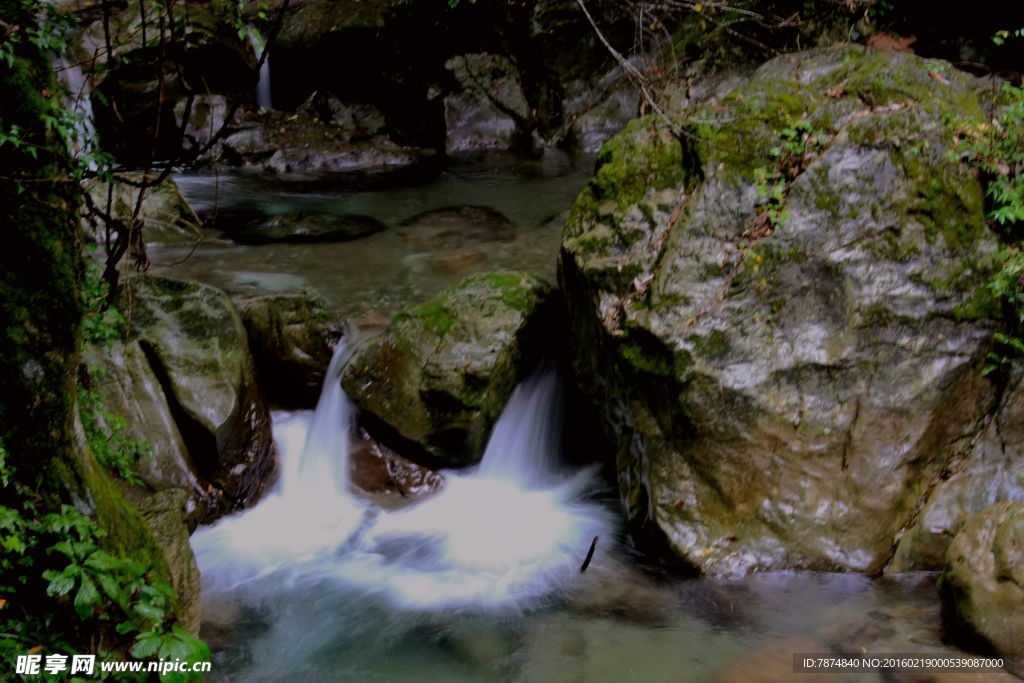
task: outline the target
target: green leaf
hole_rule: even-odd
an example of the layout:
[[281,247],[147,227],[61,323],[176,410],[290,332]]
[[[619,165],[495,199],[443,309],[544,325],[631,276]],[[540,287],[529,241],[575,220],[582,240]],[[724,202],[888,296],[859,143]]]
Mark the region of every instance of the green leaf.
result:
[[93,614],[93,609],[100,601],[100,595],[92,578],[87,575],[83,575],[81,579],[81,585],[75,597],[74,603],[76,612],[83,618]]

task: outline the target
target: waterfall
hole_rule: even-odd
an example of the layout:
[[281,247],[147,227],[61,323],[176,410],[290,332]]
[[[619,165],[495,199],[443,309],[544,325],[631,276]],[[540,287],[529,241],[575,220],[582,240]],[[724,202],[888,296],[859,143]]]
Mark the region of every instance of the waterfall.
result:
[[479,474],[486,477],[518,481],[528,486],[540,486],[557,476],[561,451],[562,403],[560,378],[554,369],[541,369],[516,388],[493,430],[479,468]]
[[[262,109],[269,110],[273,109],[271,90],[270,71],[270,55],[268,51],[260,67],[259,76],[256,89],[256,98],[258,106]],[[248,31],[248,36],[258,62],[266,47],[266,40],[255,27],[249,26]]]
[[300,456],[284,463],[280,487],[283,497],[290,499],[333,497],[349,497],[349,458],[350,436],[354,421],[355,409],[341,387],[340,377],[342,369],[352,353],[343,339],[338,345],[331,359],[319,397]]
[[[524,609],[578,583],[579,568],[594,536],[612,537],[613,514],[582,495],[595,485],[593,469],[566,473],[559,464],[562,421],[560,377],[553,369],[541,369],[515,389],[493,431],[478,469],[446,472],[445,488],[423,501],[395,510],[377,509],[352,497],[348,482],[348,452],[354,409],[340,386],[339,375],[349,353],[340,346],[333,358],[315,412],[274,413],[273,432],[282,458],[282,477],[275,491],[252,509],[194,534],[192,542],[203,577],[204,597],[211,601],[228,598],[262,603],[280,601],[283,616],[286,603],[306,600],[313,589],[321,600],[338,602],[343,611],[355,603],[371,603],[399,613],[439,612],[468,609]],[[600,564],[611,544],[600,544],[595,562]],[[322,628],[338,628],[333,620]],[[308,624],[298,628],[308,634]]]
[[[71,64],[64,58],[55,61],[55,68],[61,81],[67,89],[67,105],[74,114],[73,137],[71,144],[71,154],[77,158],[87,154],[94,150],[96,146],[96,134],[93,111],[91,103],[91,86],[89,80],[80,64]],[[89,162],[90,169],[96,169],[96,162]]]

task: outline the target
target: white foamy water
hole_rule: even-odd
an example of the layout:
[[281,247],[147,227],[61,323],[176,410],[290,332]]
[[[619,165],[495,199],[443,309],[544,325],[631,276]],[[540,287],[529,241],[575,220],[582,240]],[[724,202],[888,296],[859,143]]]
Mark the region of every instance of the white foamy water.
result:
[[295,590],[315,589],[335,600],[372,600],[399,612],[435,612],[455,608],[522,610],[570,587],[595,535],[603,537],[598,556],[608,551],[615,522],[604,508],[582,497],[594,482],[592,470],[565,474],[560,465],[561,402],[559,377],[553,370],[541,371],[518,387],[495,427],[482,462],[475,471],[448,474],[445,489],[421,503],[396,511],[380,510],[358,501],[350,494],[347,470],[353,408],[338,382],[346,351],[335,353],[316,411],[274,414],[274,433],[282,460],[282,476],[277,488],[254,508],[194,534],[192,542],[203,577],[204,598],[270,606]]

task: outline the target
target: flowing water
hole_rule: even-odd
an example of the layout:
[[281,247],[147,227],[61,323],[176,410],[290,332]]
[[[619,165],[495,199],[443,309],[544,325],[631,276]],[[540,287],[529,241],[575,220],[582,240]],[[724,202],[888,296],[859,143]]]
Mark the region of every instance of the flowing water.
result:
[[[213,682],[507,681],[584,683],[793,680],[792,653],[956,652],[943,644],[934,575],[918,574],[884,578],[799,572],[759,575],[735,582],[680,579],[646,566],[627,547],[615,494],[591,472],[566,465],[561,448],[561,384],[554,368],[540,369],[514,392],[475,470],[448,474],[443,490],[406,508],[384,510],[349,490],[348,450],[357,415],[336,379],[348,352],[341,346],[334,357],[316,411],[274,412],[273,430],[282,461],[277,488],[250,510],[198,531],[192,539],[203,576],[204,636],[214,648]],[[344,314],[375,314],[382,320],[406,303],[420,301],[473,270],[520,268],[553,277],[561,217],[592,170],[591,159],[575,164],[455,165],[418,187],[342,190],[242,176],[183,176],[177,182],[201,212],[217,208],[257,209],[267,214],[301,210],[371,215],[389,226],[383,232],[342,244],[239,246],[215,236],[183,264],[173,265],[190,247],[154,247],[149,255],[173,275],[197,278],[238,293],[269,292],[313,284]],[[471,229],[454,241],[409,230],[401,224],[420,212],[461,204],[484,205],[504,213],[514,229],[500,239]],[[888,674],[829,675],[823,678],[803,675],[796,680],[867,683],[920,680]],[[599,540],[586,573],[579,570],[595,536]]]
[[[154,272],[203,281],[233,293],[248,294],[292,290],[308,286],[318,289],[343,315],[388,318],[402,306],[424,300],[473,272],[503,269],[529,270],[553,280],[564,214],[593,171],[593,159],[555,158],[542,161],[482,161],[453,165],[416,187],[336,188],[319,184],[273,180],[250,175],[186,175],[175,178],[184,195],[200,213],[235,210],[258,211],[270,215],[299,210],[320,213],[367,215],[384,223],[388,229],[360,239],[341,243],[239,245],[222,238],[215,231],[207,230],[208,239],[191,254],[191,245],[153,245],[149,250]],[[485,206],[505,215],[510,228],[499,231],[469,224],[462,234],[401,226],[402,222],[426,211],[466,205]]]
[[[316,410],[274,414],[274,433],[282,458],[282,475],[275,490],[254,508],[197,532],[192,541],[203,576],[204,634],[215,649],[214,681],[506,681],[567,682],[788,680],[794,652],[950,652],[941,642],[933,576],[922,574],[875,581],[862,576],[801,573],[767,574],[736,582],[668,579],[640,569],[621,544],[616,511],[591,470],[569,470],[560,457],[560,378],[553,368],[541,369],[516,389],[494,430],[478,468],[448,475],[445,487],[432,497],[400,510],[381,510],[350,492],[347,474],[349,440],[356,415],[337,378],[347,354],[343,344],[335,354]],[[594,537],[600,539],[586,574],[579,569]],[[831,674],[827,680],[879,681],[876,675],[859,674],[851,678]]]

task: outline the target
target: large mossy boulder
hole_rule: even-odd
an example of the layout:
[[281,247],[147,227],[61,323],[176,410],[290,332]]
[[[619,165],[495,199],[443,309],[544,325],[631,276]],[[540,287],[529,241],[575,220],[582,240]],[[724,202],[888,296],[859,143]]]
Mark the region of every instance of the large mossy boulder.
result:
[[141,514],[166,557],[172,585],[178,598],[176,613],[177,619],[185,629],[193,633],[199,633],[202,613],[199,569],[189,541],[188,510],[190,495],[182,489],[169,488],[158,492],[145,500],[138,506]]
[[320,295],[310,291],[251,296],[241,296],[234,299],[244,323],[261,385],[271,403],[288,408],[310,408],[315,406],[335,346],[343,335],[343,324]]
[[554,300],[551,286],[535,276],[523,273],[499,272],[471,276],[426,303],[406,308],[394,318],[386,330],[357,353],[343,372],[343,387],[360,409],[363,422],[375,437],[407,454],[414,445],[436,462],[456,466],[473,464],[480,459],[491,428],[517,383],[540,362],[546,349],[550,351],[551,327],[545,324]]
[[943,618],[946,628],[964,645],[1018,659],[1024,664],[1024,503],[1003,502],[986,509],[968,519],[949,547],[946,557],[946,564],[939,585],[943,600]]
[[621,498],[633,532],[643,544],[707,573],[720,575],[786,568],[878,572],[889,562],[896,539],[952,462],[977,433],[997,391],[980,373],[993,333],[983,287],[996,241],[986,228],[982,188],[975,177],[951,158],[952,121],[982,119],[977,81],[940,62],[847,46],[778,57],[718,102],[687,111],[676,134],[655,116],[636,120],[601,149],[596,176],[579,195],[564,230],[560,275],[570,308],[576,377],[603,413],[606,434],[615,449]]
[[125,286],[120,306],[130,324],[130,339],[137,341],[162,389],[197,472],[218,491],[218,510],[229,511],[256,501],[275,465],[269,415],[257,382],[245,328],[235,308],[225,293],[203,284],[159,277],[145,276],[131,279]]

